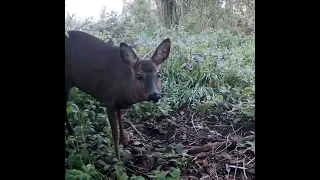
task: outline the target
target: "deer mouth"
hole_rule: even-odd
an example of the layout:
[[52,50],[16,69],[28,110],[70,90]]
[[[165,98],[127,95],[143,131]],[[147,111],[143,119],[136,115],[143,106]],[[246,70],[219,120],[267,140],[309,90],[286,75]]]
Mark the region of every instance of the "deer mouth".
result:
[[152,100],[148,101],[155,105],[158,106],[161,104],[161,99],[160,99],[156,101]]
[[150,94],[149,93],[148,100],[149,102],[153,102],[154,104],[160,101],[161,97],[161,95],[155,92],[154,92]]

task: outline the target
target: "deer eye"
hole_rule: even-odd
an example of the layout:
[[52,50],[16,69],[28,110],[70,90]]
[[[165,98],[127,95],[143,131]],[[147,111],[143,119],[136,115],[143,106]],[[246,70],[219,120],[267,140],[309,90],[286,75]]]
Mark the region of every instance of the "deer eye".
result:
[[161,76],[160,72],[158,72],[157,75],[159,78]]
[[142,75],[141,74],[137,74],[137,77],[136,77],[138,81],[142,81],[143,79]]

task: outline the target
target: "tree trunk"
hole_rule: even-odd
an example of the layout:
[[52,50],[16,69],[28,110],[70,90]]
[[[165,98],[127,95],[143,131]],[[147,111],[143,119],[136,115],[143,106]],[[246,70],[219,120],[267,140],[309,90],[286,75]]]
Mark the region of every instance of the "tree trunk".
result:
[[179,24],[179,19],[177,16],[177,5],[175,0],[155,0],[157,7],[161,23],[167,27],[168,28],[174,27],[174,26]]

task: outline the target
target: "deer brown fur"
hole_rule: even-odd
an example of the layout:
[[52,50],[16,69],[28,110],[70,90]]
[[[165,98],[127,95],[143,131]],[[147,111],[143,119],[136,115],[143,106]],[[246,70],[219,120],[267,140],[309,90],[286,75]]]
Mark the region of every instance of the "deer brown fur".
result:
[[[129,108],[133,104],[146,101],[158,102],[161,96],[160,66],[168,57],[170,53],[171,43],[169,38],[166,39],[158,46],[150,60],[140,60],[132,49],[126,43],[120,43],[120,47],[114,47],[110,44],[106,43],[92,35],[79,31],[68,31],[69,37],[66,37],[65,50],[65,105],[67,102],[69,93],[72,87],[76,87],[80,90],[94,97],[106,107],[109,121],[111,126],[114,143],[116,158],[120,161],[119,144],[119,133],[117,128],[119,123],[120,135],[120,142],[125,146],[129,145],[124,135],[123,128],[123,123],[121,117],[121,109]],[[68,130],[70,134],[75,133],[71,126],[66,115],[65,121]]]

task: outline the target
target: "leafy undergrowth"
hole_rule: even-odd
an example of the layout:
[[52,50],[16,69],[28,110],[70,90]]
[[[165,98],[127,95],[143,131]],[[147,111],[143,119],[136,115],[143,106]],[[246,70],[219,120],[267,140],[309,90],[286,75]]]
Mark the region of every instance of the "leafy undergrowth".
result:
[[[99,102],[75,88],[71,91],[67,109],[68,115],[76,131],[74,136],[66,136],[66,179],[70,180],[105,179],[169,179],[173,180],[184,179],[255,179],[254,165],[255,161],[254,127],[255,117],[255,76],[254,37],[245,35],[239,31],[215,30],[207,30],[201,33],[192,35],[182,29],[172,30],[161,28],[159,30],[129,31],[125,39],[117,38],[113,39],[116,45],[122,41],[134,46],[134,51],[141,56],[150,57],[155,47],[166,37],[170,37],[172,44],[172,49],[169,59],[164,62],[161,71],[161,78],[164,95],[159,106],[148,103],[141,103],[134,105],[123,113],[123,118],[130,144],[128,147],[121,147],[122,162],[116,162],[110,127],[107,118],[105,108],[101,107]],[[99,38],[108,38],[100,33]]]
[[[255,161],[254,155],[255,151],[254,138],[254,117],[244,115],[231,110],[217,113],[209,114],[204,115],[195,110],[189,110],[189,108],[180,108],[176,112],[166,116],[145,119],[133,118],[134,114],[128,110],[123,113],[123,118],[126,129],[126,134],[130,144],[128,147],[121,147],[122,163],[117,163],[114,152],[111,131],[105,116],[105,109],[100,107],[99,103],[89,98],[86,98],[82,107],[77,106],[73,101],[69,103],[68,110],[69,116],[73,121],[76,131],[76,136],[66,136],[66,179],[161,179],[247,179],[255,179],[254,165]],[[76,97],[77,95],[80,100],[82,96],[87,97],[83,93],[77,92]]]

